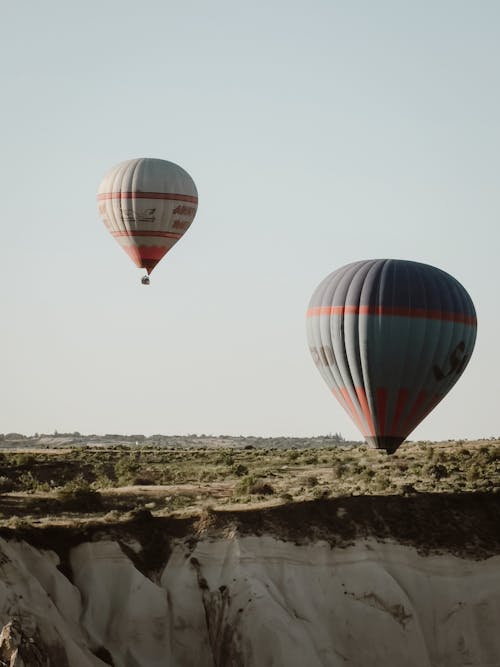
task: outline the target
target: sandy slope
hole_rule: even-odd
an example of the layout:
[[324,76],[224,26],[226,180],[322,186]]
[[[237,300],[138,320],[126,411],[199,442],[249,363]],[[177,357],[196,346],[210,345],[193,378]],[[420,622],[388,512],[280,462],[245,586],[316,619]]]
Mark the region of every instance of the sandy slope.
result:
[[181,537],[170,540],[169,555],[154,574],[141,572],[135,557],[142,547],[128,537],[102,534],[82,542],[69,549],[72,582],[57,566],[60,559],[54,552],[38,549],[24,542],[0,539],[0,620],[3,630],[0,640],[0,659],[13,667],[45,665],[83,667],[112,664],[116,667],[158,667],[168,665],[202,667],[240,665],[302,667],[330,666],[383,667],[489,667],[500,666],[500,555],[473,561],[447,554],[422,555],[412,546],[359,538],[350,546],[332,547],[324,540],[299,544],[269,536],[213,536],[195,541]]

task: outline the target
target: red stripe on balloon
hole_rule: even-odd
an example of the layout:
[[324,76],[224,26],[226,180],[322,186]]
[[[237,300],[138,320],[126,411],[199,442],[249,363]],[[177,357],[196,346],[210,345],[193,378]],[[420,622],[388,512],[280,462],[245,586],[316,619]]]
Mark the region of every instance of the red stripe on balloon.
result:
[[375,430],[373,421],[368,404],[367,400],[366,393],[363,387],[356,387],[355,389],[360,405],[362,411],[369,429],[369,435],[375,436]]
[[431,319],[445,321],[458,322],[473,325],[477,325],[477,320],[475,316],[466,315],[462,313],[446,312],[435,310],[429,310],[421,308],[391,307],[393,306],[319,306],[308,309],[307,313],[307,317],[311,317],[323,315],[338,315],[342,316],[351,314],[358,315],[397,316],[403,317]]
[[122,247],[136,265],[140,268],[148,268],[153,260],[155,264],[166,254],[166,252],[170,249],[165,247],[123,246]]
[[144,259],[155,259],[159,260],[165,255],[169,248],[162,246],[138,246],[138,250],[141,258]]
[[153,199],[168,200],[183,201],[198,204],[198,197],[189,195],[171,193],[143,192],[136,191],[134,192],[119,192],[99,193],[97,196],[98,201],[118,199]]
[[153,231],[137,230],[127,230],[123,231],[110,231],[114,238],[123,237],[145,237],[149,236],[153,237],[170,238],[180,239],[183,234],[174,232]]

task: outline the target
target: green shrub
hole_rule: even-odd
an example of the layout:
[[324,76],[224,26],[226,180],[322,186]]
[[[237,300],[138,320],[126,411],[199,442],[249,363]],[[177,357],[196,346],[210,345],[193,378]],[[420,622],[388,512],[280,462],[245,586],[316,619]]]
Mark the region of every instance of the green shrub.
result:
[[136,461],[126,458],[120,458],[116,464],[114,470],[114,474],[120,485],[126,485],[132,482],[133,479],[139,470],[139,465]]
[[0,476],[0,493],[6,493],[14,490],[14,484],[12,480],[8,477],[4,476]]
[[448,470],[446,466],[442,464],[436,464],[429,467],[428,472],[435,480],[440,480],[446,478],[449,474]]
[[248,495],[250,492],[250,487],[255,483],[256,479],[255,475],[250,474],[246,475],[239,480],[235,487],[235,494],[239,496]]
[[268,483],[261,479],[257,478],[253,475],[246,475],[240,479],[235,488],[235,494],[239,496],[252,494],[253,495],[269,495],[274,493],[273,487]]
[[237,464],[232,467],[231,472],[236,475],[236,476],[241,477],[248,474],[248,467],[242,464]]
[[340,479],[345,475],[346,470],[346,466],[343,464],[339,462],[338,462],[333,465],[332,471],[335,478]]
[[224,452],[218,456],[215,460],[216,465],[217,464],[223,464],[229,466],[233,466],[235,461],[234,460],[234,456],[232,453],[228,452]]
[[69,482],[59,489],[57,493],[57,497],[63,509],[70,511],[85,512],[94,512],[102,509],[102,497],[100,493],[92,488],[81,476]]
[[221,474],[215,470],[211,469],[200,470],[200,472],[198,475],[198,482],[213,482],[219,480],[226,476]]
[[274,488],[268,483],[263,480],[257,480],[250,488],[250,493],[254,495],[270,495],[274,494]]
[[18,479],[18,483],[22,490],[26,492],[31,493],[38,491],[50,491],[50,485],[46,483],[42,483],[34,477],[31,471],[21,473]]
[[478,465],[474,465],[467,471],[466,476],[466,478],[468,482],[473,482],[478,480],[481,476],[481,470]]
[[21,453],[14,456],[13,460],[15,465],[20,466],[31,466],[36,464],[36,459],[34,455],[25,453]]
[[94,481],[94,483],[95,487],[100,488],[110,488],[114,486],[114,481],[104,474],[100,474]]
[[170,496],[165,498],[165,505],[167,509],[171,511],[184,508],[196,503],[196,495],[185,493],[187,494],[178,494]]
[[391,479],[390,478],[387,474],[383,473],[376,476],[374,483],[375,489],[381,491],[386,490],[390,487],[391,483]]

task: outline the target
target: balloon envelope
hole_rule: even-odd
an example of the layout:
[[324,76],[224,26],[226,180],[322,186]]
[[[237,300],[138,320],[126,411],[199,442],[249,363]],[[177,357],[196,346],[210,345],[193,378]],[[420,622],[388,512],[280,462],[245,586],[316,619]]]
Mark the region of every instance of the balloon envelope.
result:
[[355,262],[333,272],[322,281],[312,296],[307,313],[307,338],[313,360],[333,394],[345,409],[370,445],[393,453],[409,434],[441,400],[456,382],[469,361],[475,342],[477,326],[476,315],[471,298],[459,282],[447,273],[430,265],[404,260],[379,259]]
[[164,160],[151,158],[139,158],[123,162],[112,168],[101,181],[97,195],[99,211],[104,223],[112,235],[127,253],[138,267],[145,268],[149,274],[161,259],[189,228],[196,214],[198,199],[196,187],[190,175],[178,165]]

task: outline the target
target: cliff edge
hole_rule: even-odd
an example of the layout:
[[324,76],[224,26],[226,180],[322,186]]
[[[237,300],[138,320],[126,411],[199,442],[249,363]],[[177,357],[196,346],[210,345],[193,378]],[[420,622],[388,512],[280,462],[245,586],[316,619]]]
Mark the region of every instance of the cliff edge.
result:
[[497,629],[500,612],[500,497],[497,493],[354,497],[289,504],[278,507],[235,512],[207,510],[193,517],[157,518],[142,510],[123,523],[99,523],[62,527],[4,529],[0,530],[0,664],[16,667],[84,667],[110,665],[117,667],[154,667],[298,666],[445,667],[500,667],[500,635]]

